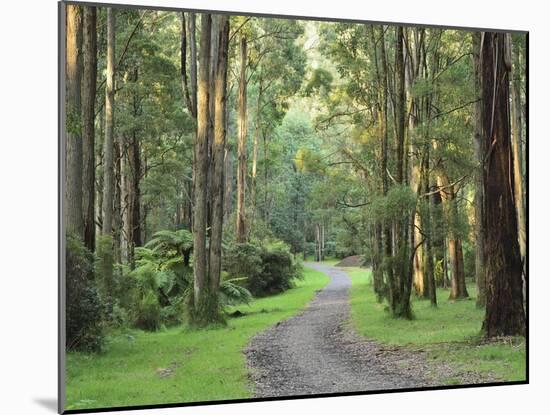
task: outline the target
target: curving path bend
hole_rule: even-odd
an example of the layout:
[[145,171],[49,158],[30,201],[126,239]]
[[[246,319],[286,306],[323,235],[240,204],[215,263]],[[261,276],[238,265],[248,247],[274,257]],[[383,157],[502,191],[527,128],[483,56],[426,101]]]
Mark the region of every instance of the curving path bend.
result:
[[305,263],[306,266],[327,274],[331,279],[328,285],[318,293],[303,312],[270,328],[253,338],[246,351],[246,355],[252,379],[255,384],[255,397],[289,396],[346,392],[360,392],[384,389],[396,389],[429,386],[434,383],[426,379],[427,369],[423,357],[404,350],[386,347],[357,336],[345,327],[349,319],[348,292],[352,282],[346,272],[338,268],[316,263]]

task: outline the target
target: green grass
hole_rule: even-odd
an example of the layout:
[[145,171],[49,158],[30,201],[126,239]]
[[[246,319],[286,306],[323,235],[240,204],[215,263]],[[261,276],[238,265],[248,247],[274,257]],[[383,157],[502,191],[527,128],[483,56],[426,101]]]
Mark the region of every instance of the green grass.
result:
[[[481,342],[481,327],[485,311],[475,306],[476,287],[469,284],[468,289],[471,299],[456,301],[448,300],[449,290],[437,289],[438,308],[431,307],[429,301],[413,298],[412,305],[415,319],[411,321],[391,318],[387,310],[387,303],[379,304],[376,300],[371,283],[372,278],[369,270],[357,268],[345,268],[352,279],[352,288],[350,292],[351,314],[351,321],[356,331],[360,334],[386,344],[405,346],[427,350],[432,358],[456,365],[465,370],[479,373],[483,376],[505,381],[525,380],[526,369],[525,343],[523,338],[511,339],[505,341],[486,343]],[[448,379],[448,383],[453,383],[454,379]]]
[[[184,327],[176,327],[153,333],[134,331],[109,337],[107,351],[99,355],[69,353],[67,359],[67,378],[66,385],[67,409],[78,409],[137,405],[235,399],[252,397],[253,391],[247,377],[246,361],[243,351],[252,337],[270,326],[295,314],[306,306],[318,290],[325,286],[329,280],[325,274],[305,268],[303,280],[297,281],[296,287],[282,294],[255,300],[249,306],[243,305],[236,307],[246,316],[230,319],[227,326],[203,330],[189,330]],[[165,368],[169,376],[161,377],[159,372]]]

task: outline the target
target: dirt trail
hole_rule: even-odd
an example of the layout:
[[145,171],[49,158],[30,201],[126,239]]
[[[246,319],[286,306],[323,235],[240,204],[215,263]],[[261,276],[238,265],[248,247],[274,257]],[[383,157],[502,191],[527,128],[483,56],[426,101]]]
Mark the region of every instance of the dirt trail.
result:
[[327,274],[331,279],[330,283],[322,290],[302,313],[278,324],[261,333],[254,338],[247,349],[246,354],[254,383],[256,397],[267,397],[394,389],[428,386],[435,385],[434,380],[428,380],[433,372],[425,360],[423,353],[416,353],[403,349],[387,347],[354,335],[346,326],[349,315],[348,291],[352,283],[346,272],[340,269],[321,264],[307,263],[306,266]]

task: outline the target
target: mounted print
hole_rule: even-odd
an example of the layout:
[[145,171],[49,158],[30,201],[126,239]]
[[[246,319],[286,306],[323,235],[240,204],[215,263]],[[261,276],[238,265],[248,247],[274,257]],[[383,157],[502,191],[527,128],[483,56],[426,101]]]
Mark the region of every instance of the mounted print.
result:
[[528,33],[397,23],[261,15],[68,1],[59,3],[60,55],[60,340],[59,411],[69,413],[463,387],[527,383],[527,268]]

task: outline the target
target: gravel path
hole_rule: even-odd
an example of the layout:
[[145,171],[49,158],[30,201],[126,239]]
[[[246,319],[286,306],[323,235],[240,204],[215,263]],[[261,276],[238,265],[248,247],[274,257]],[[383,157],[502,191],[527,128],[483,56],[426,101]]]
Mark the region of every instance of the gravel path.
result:
[[267,397],[301,395],[418,387],[434,385],[434,380],[428,380],[433,370],[429,365],[421,352],[413,352],[403,349],[387,347],[354,335],[346,326],[349,314],[348,291],[352,283],[345,271],[334,267],[308,262],[306,266],[325,273],[331,278],[331,282],[323,289],[303,312],[270,328],[253,338],[246,352],[252,380],[255,384],[255,397]]

